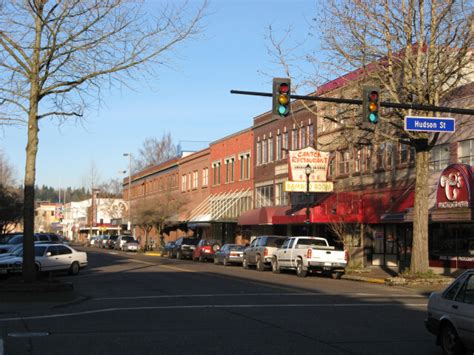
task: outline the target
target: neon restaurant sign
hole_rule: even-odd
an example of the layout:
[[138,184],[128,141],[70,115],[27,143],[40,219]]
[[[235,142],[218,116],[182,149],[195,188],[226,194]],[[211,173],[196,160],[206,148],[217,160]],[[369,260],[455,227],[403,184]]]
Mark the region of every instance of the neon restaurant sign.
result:
[[441,173],[438,184],[436,199],[436,206],[441,209],[452,208],[465,208],[474,207],[473,201],[474,201],[473,195],[474,179],[472,171],[470,166],[466,164],[454,164],[449,166]]

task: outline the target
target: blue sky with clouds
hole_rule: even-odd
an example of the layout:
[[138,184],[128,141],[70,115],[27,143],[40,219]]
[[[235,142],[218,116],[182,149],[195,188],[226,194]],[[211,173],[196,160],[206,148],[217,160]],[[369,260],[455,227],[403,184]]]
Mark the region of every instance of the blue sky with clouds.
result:
[[[53,121],[45,121],[41,123],[39,152],[37,160],[37,185],[46,185],[63,188],[67,186],[79,187],[84,185],[93,163],[97,168],[101,181],[122,177],[120,171],[128,168],[128,159],[122,156],[124,152],[136,153],[147,137],[160,137],[169,131],[176,143],[180,142],[184,150],[204,147],[206,143],[191,143],[197,141],[210,142],[251,126],[253,117],[271,109],[271,98],[232,95],[228,92],[232,89],[271,92],[271,77],[285,76],[282,68],[273,63],[267,52],[268,42],[265,38],[269,24],[278,30],[292,25],[295,38],[303,38],[308,30],[308,25],[316,6],[313,1],[247,0],[216,0],[210,2],[208,14],[204,21],[205,30],[197,39],[186,43],[177,49],[176,60],[172,61],[173,68],[158,68],[159,77],[150,79],[147,83],[131,82],[135,90],[123,89],[104,93],[102,107],[90,111],[81,123],[69,123],[59,126]],[[23,182],[26,140],[26,128],[9,127],[4,129],[0,139],[0,147],[14,166],[18,183]],[[159,6],[159,2],[148,1],[148,7]]]

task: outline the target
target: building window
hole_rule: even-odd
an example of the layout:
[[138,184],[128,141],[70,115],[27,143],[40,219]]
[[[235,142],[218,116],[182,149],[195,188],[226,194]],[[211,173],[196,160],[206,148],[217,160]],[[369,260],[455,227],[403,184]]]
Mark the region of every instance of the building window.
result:
[[328,176],[330,177],[334,177],[335,175],[336,160],[335,157],[330,157],[329,161],[328,172]]
[[285,159],[287,155],[287,152],[289,148],[289,144],[288,141],[289,135],[287,131],[285,131],[282,135],[282,158]]
[[266,185],[268,186],[257,187],[256,190],[256,208],[264,207],[273,205],[273,185]]
[[293,150],[297,150],[298,148],[298,131],[295,129],[293,129],[292,132],[292,136],[291,149]]
[[370,172],[371,170],[372,151],[372,145],[368,145],[365,149],[364,152],[365,150],[363,165],[363,171],[366,172]]
[[225,181],[227,183],[234,182],[235,161],[235,159],[233,158],[227,158],[225,162],[226,166]]
[[343,152],[339,152],[339,175],[344,175],[349,173],[349,166],[350,156],[349,151],[341,151]]
[[219,162],[215,162],[217,163],[213,163],[213,185],[220,185],[221,182],[220,177],[220,171],[221,163]]
[[208,182],[209,176],[208,168],[203,168],[202,173],[202,187],[206,187],[208,186]]
[[449,162],[449,145],[447,144],[441,144],[443,145],[438,145],[432,148],[429,166],[430,171],[437,171],[442,170],[447,167],[447,166]]
[[283,206],[288,205],[288,193],[284,192],[283,187],[283,183],[277,183],[275,186],[275,205],[279,206]]
[[262,163],[265,164],[268,162],[268,147],[266,139],[262,141]]
[[470,139],[472,140],[467,140],[459,142],[459,152],[458,150],[459,162],[466,164],[473,165],[474,165],[474,139]]
[[193,180],[192,187],[193,189],[197,189],[198,187],[198,172],[197,170],[193,172]]
[[268,143],[268,162],[273,162],[274,158],[274,152],[273,141],[273,137],[269,137],[267,141]]
[[262,163],[262,156],[261,143],[259,140],[256,145],[257,162],[257,165],[261,165]]
[[308,139],[307,140],[307,146],[311,146],[310,147],[314,146],[314,135],[313,124],[311,124],[307,126],[307,135]]
[[400,164],[404,164],[413,163],[415,158],[415,152],[414,148],[409,146],[405,144],[399,144],[399,162]]
[[191,173],[188,173],[188,191],[191,190],[192,178],[192,177]]
[[375,162],[377,171],[378,170],[380,170],[384,169],[385,148],[385,144],[380,144],[377,149],[376,154],[376,162]]
[[187,181],[187,175],[185,174],[182,175],[181,189],[184,193],[186,191]]
[[280,134],[278,134],[276,138],[276,160],[278,161],[282,159],[282,135]]
[[355,173],[359,173],[361,172],[361,168],[363,155],[363,149],[361,148],[359,148],[355,150],[354,165],[354,171]]
[[240,180],[246,180],[250,179],[250,153],[244,153],[246,154],[242,154],[239,156],[240,164]]

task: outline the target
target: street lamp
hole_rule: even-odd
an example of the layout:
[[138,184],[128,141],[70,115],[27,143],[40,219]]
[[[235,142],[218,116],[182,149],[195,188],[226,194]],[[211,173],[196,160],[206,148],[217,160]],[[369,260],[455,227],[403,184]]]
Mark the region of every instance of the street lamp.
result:
[[310,187],[310,175],[312,171],[312,169],[310,165],[308,163],[306,167],[305,166],[306,182],[307,183],[306,190],[306,199],[307,203],[306,212],[306,224],[309,224],[310,222],[310,203],[309,199]]
[[128,156],[129,160],[129,167],[128,190],[128,218],[127,227],[128,231],[131,231],[131,202],[130,204],[131,198],[131,168],[132,154],[130,153],[123,153],[123,156]]

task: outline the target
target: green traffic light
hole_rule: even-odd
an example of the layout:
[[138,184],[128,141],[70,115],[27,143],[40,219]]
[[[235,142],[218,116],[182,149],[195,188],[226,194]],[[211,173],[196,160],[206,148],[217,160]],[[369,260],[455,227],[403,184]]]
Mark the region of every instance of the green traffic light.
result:
[[282,116],[286,116],[288,113],[288,107],[284,105],[279,105],[278,110],[279,115]]
[[378,122],[378,115],[375,113],[370,113],[369,116],[369,121],[374,124]]

